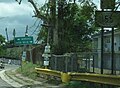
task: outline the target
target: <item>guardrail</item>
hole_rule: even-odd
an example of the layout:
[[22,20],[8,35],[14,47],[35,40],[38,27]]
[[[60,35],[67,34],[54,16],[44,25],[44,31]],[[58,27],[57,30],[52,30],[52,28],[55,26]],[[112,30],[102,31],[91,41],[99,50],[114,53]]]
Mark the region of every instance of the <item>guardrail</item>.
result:
[[70,80],[70,75],[67,73],[65,73],[58,71],[48,69],[36,68],[35,67],[36,72],[42,74],[50,75],[59,77],[60,79],[61,77],[62,82],[69,82]]
[[105,84],[113,85],[120,86],[120,76],[118,75],[110,75],[98,74],[84,73],[69,73],[71,77],[71,80],[77,80],[84,81],[93,82]]
[[44,74],[49,75],[56,76],[61,78],[62,82],[65,82],[66,83],[72,80],[77,80],[84,81],[93,82],[105,84],[113,85],[120,86],[120,75],[109,75],[99,74],[95,74],[91,73],[93,74],[89,73],[73,73],[71,72],[65,73],[58,71],[48,69],[36,68],[34,69],[37,71],[35,72]]
[[61,72],[59,71],[52,70],[48,69],[36,68],[35,69],[37,73],[39,73],[49,75],[60,77],[61,77]]

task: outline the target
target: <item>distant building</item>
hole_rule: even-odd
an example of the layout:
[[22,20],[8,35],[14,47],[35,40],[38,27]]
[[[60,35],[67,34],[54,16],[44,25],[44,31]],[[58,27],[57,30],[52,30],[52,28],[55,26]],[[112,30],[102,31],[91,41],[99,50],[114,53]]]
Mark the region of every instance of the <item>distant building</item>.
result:
[[[111,31],[108,31],[104,32],[104,45],[103,43],[104,47],[103,45],[104,49],[104,57],[103,55],[104,59],[103,57],[104,64],[105,65],[103,65],[105,69],[111,69],[111,45],[112,45],[111,41],[112,43],[111,38],[111,33],[112,35]],[[101,66],[101,34],[99,33],[93,36],[93,45],[94,59],[94,66],[98,68],[102,67]],[[118,32],[119,31],[115,31],[114,36],[114,52],[115,50],[114,58],[116,65],[116,70],[120,70],[120,31]]]

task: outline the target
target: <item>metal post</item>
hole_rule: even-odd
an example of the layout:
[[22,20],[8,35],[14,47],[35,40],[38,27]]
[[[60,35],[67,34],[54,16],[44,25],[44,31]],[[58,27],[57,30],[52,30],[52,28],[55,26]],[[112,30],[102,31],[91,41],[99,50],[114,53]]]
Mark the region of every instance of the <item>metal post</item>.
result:
[[55,70],[57,70],[57,59],[55,55]]
[[88,68],[87,65],[88,67],[87,60],[87,56],[86,58],[86,62],[85,60],[86,66],[86,72]]
[[71,76],[67,73],[63,73],[62,71],[61,75],[61,79],[63,83],[69,83],[71,78]]
[[7,42],[9,42],[8,31],[7,33],[7,28],[5,28],[7,40]]
[[104,49],[104,44],[103,46],[104,40],[103,41],[104,33],[104,28],[102,26],[101,35],[101,74],[103,74],[103,69],[104,63],[103,59],[104,51],[103,53]]
[[114,27],[112,27],[112,44],[111,49],[112,53],[111,58],[112,56],[111,61],[111,74],[116,74],[115,69],[115,64],[114,51]]
[[65,67],[65,72],[68,72],[68,58],[69,57],[65,56],[65,64],[66,62]]
[[[73,72],[73,69],[75,65],[72,63],[74,63],[73,58],[72,56],[71,61],[71,72]],[[69,58],[70,58],[70,57],[69,56]]]
[[21,67],[21,73],[22,71],[22,58],[20,58],[21,64],[20,63]]
[[90,63],[91,63],[90,59],[90,55],[89,54],[88,61],[88,69],[90,73],[90,66],[91,68]]
[[94,59],[94,54],[93,57],[93,73],[95,72],[94,65],[95,65],[94,62],[95,64]]
[[32,50],[31,46],[29,46],[30,52],[30,62],[34,63],[33,62],[32,55]]
[[16,33],[14,28],[13,31],[13,36],[14,38],[13,39],[15,44],[15,37]]
[[[23,54],[20,54],[19,59],[20,57],[20,61],[21,71],[22,73],[22,56],[21,55]],[[19,45],[19,50],[21,48]],[[23,47],[22,50],[23,52]]]

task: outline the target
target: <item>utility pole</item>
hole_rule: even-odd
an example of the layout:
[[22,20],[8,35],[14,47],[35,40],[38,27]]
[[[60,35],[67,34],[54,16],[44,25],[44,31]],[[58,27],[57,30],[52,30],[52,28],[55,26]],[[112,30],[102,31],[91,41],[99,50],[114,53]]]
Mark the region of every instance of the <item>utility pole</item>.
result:
[[9,42],[8,33],[7,32],[7,28],[5,28],[7,40],[7,42]]
[[[26,56],[27,52],[26,54],[27,49],[27,45],[24,45],[23,52],[24,57],[25,56],[23,59],[24,62],[26,60]],[[25,37],[28,37],[28,25],[26,26]]]
[[[31,45],[28,45],[30,54],[30,61],[33,62],[32,57],[32,50]],[[26,27],[25,37],[28,37],[28,24]],[[27,46],[25,47],[27,48]],[[25,50],[27,51],[27,49]],[[25,53],[27,54],[27,52]]]
[[13,29],[13,36],[15,40],[15,36],[16,34],[15,29]]
[[13,41],[14,43],[13,44],[15,45],[15,37],[16,33],[14,28],[13,30]]
[[29,36],[28,35],[28,24],[26,27],[25,37]]

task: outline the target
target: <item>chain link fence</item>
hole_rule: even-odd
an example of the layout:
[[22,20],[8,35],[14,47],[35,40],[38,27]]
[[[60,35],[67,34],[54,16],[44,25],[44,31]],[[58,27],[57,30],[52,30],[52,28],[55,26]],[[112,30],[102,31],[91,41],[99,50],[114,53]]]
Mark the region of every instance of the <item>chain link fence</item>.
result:
[[78,62],[77,54],[73,53],[68,53],[70,54],[60,55],[52,55],[51,59],[50,60],[50,67],[49,65],[50,69],[55,70],[61,71],[64,72],[77,72],[78,68],[78,64],[77,60]]
[[50,67],[49,65],[50,69],[55,70],[61,71],[64,72],[93,72],[93,69],[91,71],[91,68],[93,68],[93,63],[93,58],[92,53],[82,52],[78,53],[70,53],[63,55],[52,55],[51,59],[50,60]]

